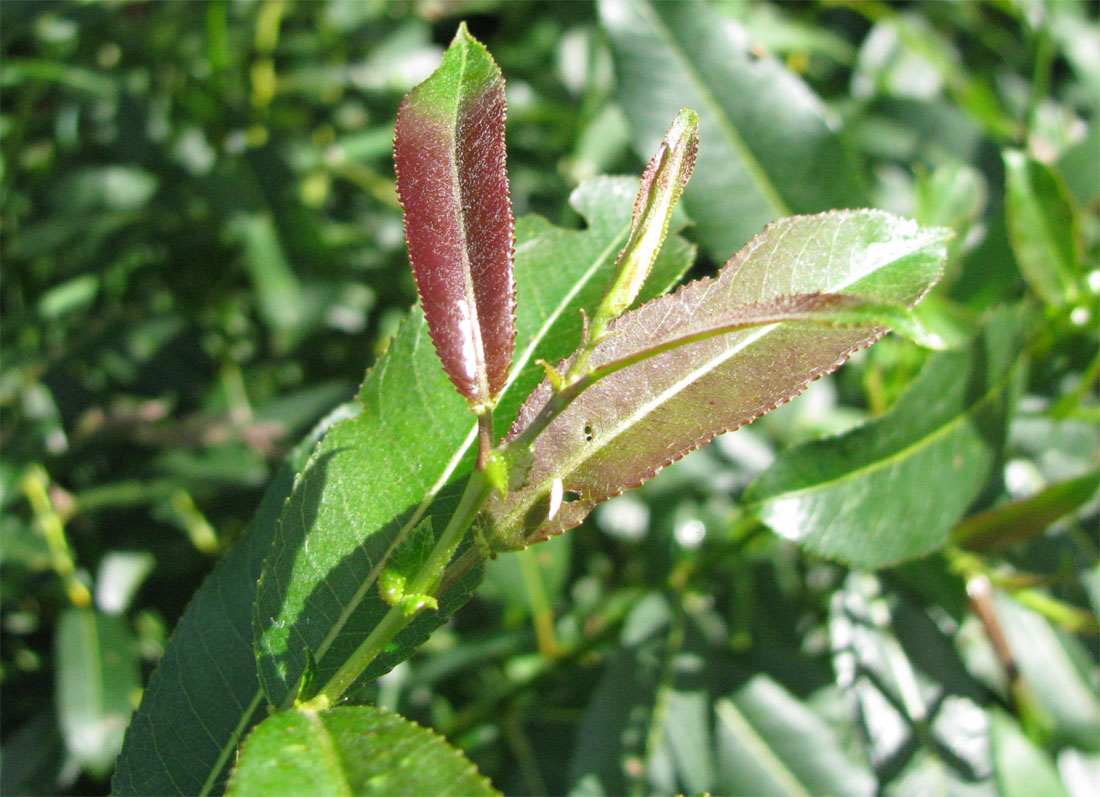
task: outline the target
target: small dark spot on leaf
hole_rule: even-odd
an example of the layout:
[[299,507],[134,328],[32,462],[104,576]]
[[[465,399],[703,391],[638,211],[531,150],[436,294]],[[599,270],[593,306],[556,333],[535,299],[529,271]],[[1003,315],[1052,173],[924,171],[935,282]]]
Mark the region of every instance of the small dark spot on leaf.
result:
[[583,429],[584,439],[587,441],[591,441],[593,438],[594,431],[592,426],[590,424],[586,424]]
[[578,501],[582,497],[579,492],[570,490],[566,490],[563,494],[563,503],[570,503]]

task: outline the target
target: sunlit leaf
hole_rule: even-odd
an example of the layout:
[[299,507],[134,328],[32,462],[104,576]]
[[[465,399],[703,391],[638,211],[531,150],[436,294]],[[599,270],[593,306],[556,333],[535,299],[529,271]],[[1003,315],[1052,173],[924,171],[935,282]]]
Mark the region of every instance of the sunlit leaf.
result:
[[[493,497],[486,510],[498,538],[516,546],[553,535],[580,523],[596,504],[646,481],[661,468],[722,433],[740,427],[796,396],[814,379],[837,368],[853,352],[874,343],[886,330],[872,322],[843,328],[789,321],[719,335],[650,357],[601,379],[582,393],[539,435],[534,444],[535,460],[524,485],[504,498]],[[911,305],[922,297],[941,274],[947,231],[923,228],[880,211],[852,211],[786,219],[771,225],[728,263],[716,279],[700,280],[623,316],[589,362],[593,370],[702,329],[720,329],[744,306],[780,308],[793,295],[821,292],[855,295],[886,304]],[[535,420],[553,392],[547,381],[527,400],[509,437],[515,439]]]
[[512,272],[514,229],[505,159],[505,95],[502,75],[484,45],[472,38],[462,23],[438,70],[407,96],[398,113],[394,145],[398,188],[404,212],[409,255],[431,336],[449,378],[474,406],[492,404],[505,385],[511,365],[514,339],[515,290]]
[[370,706],[344,706],[322,713],[290,711],[274,715],[256,727],[242,746],[239,762],[231,778],[227,795],[309,794],[356,795],[430,794],[435,795],[498,795],[470,761],[438,735],[399,716]]
[[[454,392],[430,344],[423,314],[416,310],[395,337],[385,357],[370,372],[361,393],[366,409],[360,416],[335,426],[313,455],[285,509],[277,543],[265,565],[256,608],[256,629],[261,679],[269,700],[278,705],[293,697],[311,651],[317,663],[317,677],[323,684],[357,647],[390,607],[379,595],[377,579],[384,556],[426,517],[437,534],[444,527],[472,465],[476,427],[464,400]],[[581,309],[594,307],[613,276],[612,264],[629,233],[636,180],[600,178],[584,185],[574,193],[574,205],[589,222],[586,231],[563,230],[535,216],[519,220],[516,253],[518,363],[514,380],[502,393],[495,415],[505,422],[514,418],[525,394],[542,378],[538,358],[558,361],[577,345],[581,334]],[[408,656],[465,598],[453,596],[440,602],[440,612],[422,612],[362,677],[369,681]],[[674,236],[658,259],[642,296],[667,288],[690,264],[694,251]]]
[[650,0],[600,0],[600,21],[610,35],[616,59],[619,99],[632,125],[637,152],[648,158],[677,109],[688,106],[700,115],[700,144],[695,174],[683,197],[689,213],[697,223],[700,243],[717,261],[737,250],[768,222],[796,213],[813,213],[839,207],[867,205],[858,167],[832,129],[822,102],[803,81],[777,59],[755,47],[748,30],[703,2],[654,2]]

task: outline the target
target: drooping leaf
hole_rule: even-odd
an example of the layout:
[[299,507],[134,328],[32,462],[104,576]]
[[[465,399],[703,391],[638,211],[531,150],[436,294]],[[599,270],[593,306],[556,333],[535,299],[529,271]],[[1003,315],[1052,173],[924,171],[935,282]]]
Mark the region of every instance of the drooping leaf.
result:
[[[422,313],[415,311],[367,379],[361,392],[366,409],[360,416],[335,426],[314,454],[285,509],[277,543],[266,564],[258,593],[255,629],[261,679],[269,700],[279,706],[293,696],[312,650],[320,684],[327,681],[389,608],[378,591],[377,579],[385,557],[421,522],[429,519],[437,532],[443,528],[472,465],[476,427],[464,401],[453,391],[430,344]],[[502,393],[494,416],[506,423],[515,417],[524,396],[543,378],[536,358],[558,361],[574,348],[581,337],[582,309],[595,307],[613,275],[611,265],[628,236],[637,180],[600,178],[582,185],[573,195],[573,204],[589,223],[585,231],[562,230],[535,216],[519,220],[515,275],[518,295],[517,336],[518,359],[513,380]],[[440,611],[423,611],[363,676],[364,681],[379,675],[404,658],[456,608],[459,598],[440,601]],[[657,261],[642,296],[666,289],[689,265],[695,252],[674,235]]]
[[109,772],[122,744],[124,731],[133,708],[133,700],[141,684],[136,642],[124,619],[88,609],[72,608],[63,613],[58,624],[55,641],[57,689],[56,696],[57,715],[67,750],[83,767],[101,777]]
[[472,38],[463,22],[437,71],[405,97],[397,116],[394,145],[398,189],[403,208],[409,256],[431,336],[449,378],[473,406],[493,404],[506,383],[511,366],[515,331],[515,289],[512,271],[514,228],[505,158],[505,95],[502,74],[483,44]]
[[430,794],[435,795],[499,795],[466,757],[435,733],[401,717],[371,706],[342,706],[323,713],[288,711],[273,715],[256,727],[242,746],[240,758],[227,789],[227,795],[311,794],[358,795]]
[[1005,208],[1008,231],[1018,265],[1029,285],[1045,303],[1056,306],[1075,299],[1079,291],[1077,282],[1082,260],[1079,224],[1065,182],[1054,169],[1031,158],[1026,153],[1016,150],[1005,150],[1004,155],[1006,187]]
[[600,21],[610,34],[616,61],[619,99],[632,125],[636,150],[645,157],[653,151],[671,117],[684,105],[697,110],[700,117],[700,145],[695,174],[683,197],[688,212],[697,223],[700,243],[717,260],[740,248],[767,223],[783,216],[867,205],[857,167],[830,127],[823,103],[806,84],[777,59],[755,48],[747,29],[701,2],[662,3],[651,0],[600,0]]
[[[525,484],[504,498],[492,497],[485,510],[498,538],[516,546],[542,539],[579,524],[595,505],[647,480],[658,470],[721,433],[738,428],[794,397],[812,380],[838,367],[851,353],[874,342],[887,330],[873,323],[841,328],[787,321],[733,332],[672,349],[610,374],[588,388],[535,439],[533,463]],[[770,226],[724,266],[717,279],[700,280],[621,317],[589,362],[593,371],[703,329],[723,329],[742,307],[780,309],[793,295],[823,293],[856,295],[878,303],[908,306],[919,300],[941,274],[947,230],[925,229],[881,211],[851,211],[785,219]],[[538,415],[554,391],[546,381],[528,398],[508,438],[516,439]],[[815,299],[826,304],[836,299]]]
[[748,488],[743,499],[772,530],[813,552],[862,567],[880,567],[930,552],[946,543],[954,526],[978,493],[998,459],[1004,441],[1006,417],[1021,373],[1019,325],[1004,316],[995,316],[966,349],[938,353],[887,415],[845,434],[788,449]]
[[292,488],[295,473],[302,468],[318,439],[335,421],[359,412],[359,404],[348,403],[335,410],[294,450],[273,481],[247,530],[198,590],[173,633],[128,728],[112,782],[113,795],[202,794],[221,791],[237,746],[250,726],[267,715],[251,645],[251,609],[263,560],[270,548],[281,508]]

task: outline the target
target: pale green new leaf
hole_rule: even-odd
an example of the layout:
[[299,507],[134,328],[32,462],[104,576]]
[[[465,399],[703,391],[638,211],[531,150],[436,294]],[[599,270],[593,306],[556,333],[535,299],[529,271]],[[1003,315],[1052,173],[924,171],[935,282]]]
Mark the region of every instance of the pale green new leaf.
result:
[[344,706],[322,713],[290,711],[276,714],[257,726],[242,746],[241,755],[226,792],[230,795],[356,795],[383,797],[390,795],[498,795],[470,761],[438,735],[399,716],[371,706]]

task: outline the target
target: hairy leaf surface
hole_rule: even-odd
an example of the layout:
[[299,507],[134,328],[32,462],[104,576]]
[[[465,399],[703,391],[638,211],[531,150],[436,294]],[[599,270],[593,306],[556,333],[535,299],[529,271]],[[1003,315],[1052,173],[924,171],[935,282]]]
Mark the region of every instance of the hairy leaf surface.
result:
[[397,115],[394,146],[398,190],[403,208],[409,255],[431,336],[449,378],[474,406],[492,403],[505,385],[511,365],[514,340],[515,289],[512,271],[514,228],[506,167],[505,134],[506,103],[503,76],[483,44],[472,38],[462,23],[438,70],[406,97]]
[[288,794],[371,795],[416,794],[449,795],[494,795],[498,793],[467,758],[435,733],[397,715],[371,706],[342,706],[323,713],[288,711],[269,717],[254,730],[244,744],[227,793],[231,795]]
[[[648,358],[608,375],[586,390],[556,418],[534,442],[535,460],[525,485],[503,498],[492,498],[485,513],[501,539],[534,542],[579,524],[596,504],[646,481],[658,470],[721,433],[738,428],[794,397],[812,380],[835,369],[855,351],[876,341],[887,330],[874,324],[837,327],[786,320],[696,341]],[[589,361],[592,370],[662,347],[673,339],[728,327],[740,311],[767,320],[797,317],[791,297],[819,292],[860,296],[877,303],[909,306],[919,300],[941,274],[947,230],[925,228],[880,211],[851,211],[785,219],[770,226],[725,265],[717,278],[700,280],[622,316]],[[545,381],[524,405],[509,437],[515,439],[532,422],[552,395],[552,387]],[[827,305],[838,297],[801,297],[798,301]]]
[[[294,688],[307,667],[307,648],[317,663],[317,683],[325,683],[390,608],[378,592],[377,579],[390,552],[425,518],[437,532],[443,529],[473,464],[474,418],[450,386],[430,343],[422,312],[415,310],[364,384],[360,395],[365,406],[363,414],[334,427],[313,455],[283,513],[275,547],[265,564],[256,607],[255,626],[261,678],[269,700],[279,706],[295,695]],[[559,360],[580,340],[581,310],[596,305],[613,274],[611,266],[629,231],[637,180],[601,179],[583,185],[574,195],[574,204],[588,222],[587,231],[560,230],[537,218],[521,220],[516,255],[516,280],[520,299],[517,332],[518,358],[515,381],[504,389],[496,415],[506,422],[514,417],[523,397],[540,379],[536,358]],[[369,681],[403,659],[455,610],[478,577],[475,573],[462,589],[444,596],[439,611],[422,612],[362,677]],[[654,270],[652,282],[664,288],[689,266],[693,251],[673,238]]]

